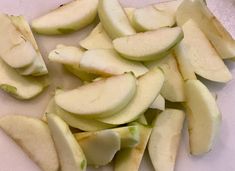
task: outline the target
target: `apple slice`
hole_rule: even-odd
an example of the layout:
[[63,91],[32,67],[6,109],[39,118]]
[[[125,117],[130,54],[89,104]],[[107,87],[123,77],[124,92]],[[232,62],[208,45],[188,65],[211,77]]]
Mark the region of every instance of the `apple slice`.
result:
[[92,22],[95,18],[97,16],[97,12],[98,0],[76,0],[60,6],[60,7],[32,21],[32,27],[37,33],[42,34],[52,35],[69,33],[80,29],[86,26]]
[[177,23],[180,27],[190,19],[193,19],[204,33],[213,45],[219,54],[223,59],[231,58],[235,58],[235,41],[229,33],[208,8],[203,0],[184,0],[180,6],[179,7],[177,13]]
[[133,27],[133,17],[135,9],[136,8],[128,7],[126,8],[124,8],[124,10],[129,20],[129,21]]
[[139,78],[138,81],[136,93],[135,95],[128,105],[120,111],[111,116],[99,119],[102,122],[111,124],[118,125],[126,123],[133,121],[138,118],[141,114],[145,112],[159,94],[160,91],[164,82],[164,76],[163,72],[159,69],[157,68],[153,68],[155,69],[151,70],[144,75]]
[[0,20],[1,24],[0,31],[0,38],[1,36],[0,42],[1,46],[0,51],[0,55],[3,60],[10,66],[14,68],[20,68],[25,67],[33,63],[33,62],[37,56],[37,53],[34,48],[30,41],[28,41],[25,37],[17,28],[12,22],[10,18],[10,17],[5,14],[0,14]]
[[89,50],[92,49],[111,49],[113,48],[112,41],[107,34],[104,29],[101,23],[99,23],[91,32],[88,36],[79,43],[81,47],[82,47]]
[[3,131],[8,135],[18,144],[22,147],[22,148],[37,165],[44,171],[58,171],[59,167],[59,163],[55,147],[48,127],[46,123],[38,119],[20,115],[11,115],[0,118],[0,126]]
[[[50,113],[51,114],[47,114],[47,118],[49,127],[53,138],[55,143],[55,144],[58,154],[62,171],[85,171],[86,169],[87,162],[83,152],[80,146],[71,132],[67,124],[59,117],[54,114]],[[46,159],[48,157],[42,156]]]
[[114,171],[138,171],[139,169],[140,164],[146,147],[152,130],[150,127],[141,125],[142,124],[134,123],[139,127],[140,135],[140,141],[138,145],[132,148],[125,148],[120,150],[116,155],[114,163]]
[[93,165],[97,167],[105,165],[109,163],[113,158],[117,151],[119,151],[121,146],[120,136],[117,132],[110,130],[101,130],[103,131],[93,132],[87,132],[75,134],[75,136],[78,142],[83,150],[87,160],[88,165]]
[[26,68],[21,68],[17,70],[21,75],[28,75],[39,76],[44,75],[48,73],[48,71],[42,56],[40,52],[37,44],[33,34],[29,25],[25,18],[22,16],[10,16],[10,18],[13,23],[17,28],[25,37],[29,41],[30,41],[34,48],[37,53],[37,57],[31,65],[24,67]]
[[186,56],[183,58],[187,58],[189,59],[193,69],[194,69],[194,72],[203,77],[212,81],[221,82],[227,82],[232,79],[232,76],[228,69],[224,63],[206,37],[197,25],[193,20],[188,20],[182,27],[184,34],[183,44],[185,44],[187,48],[183,54],[181,54]]
[[145,63],[146,66],[150,69],[154,68],[155,67],[159,67],[163,70],[165,78],[165,81],[163,86],[161,90],[161,95],[166,99],[173,102],[180,102],[185,101],[184,85],[184,81],[179,71],[175,57],[171,54],[166,57],[162,59]]
[[129,61],[121,57],[113,50],[97,49],[93,49],[95,50],[89,50],[85,52],[80,61],[80,68],[87,72],[105,76],[115,75],[119,75],[130,71],[134,73],[136,77],[142,75],[148,71],[148,70],[142,63]]
[[149,140],[148,149],[149,155],[155,170],[168,171],[174,171],[174,167],[178,149],[180,141],[185,115],[183,111],[181,110],[171,109],[167,109],[158,115],[156,120],[155,120],[152,132]]
[[159,94],[152,104],[149,106],[149,108],[154,109],[163,110],[161,111],[165,110],[165,100],[161,94]]
[[118,0],[100,0],[99,3],[98,8],[98,12],[100,20],[104,28],[108,34],[112,39],[119,37],[130,35],[132,35],[136,33],[134,29],[132,27],[126,15],[124,10],[120,4]]
[[34,97],[40,93],[41,93],[45,86],[44,84],[32,78],[26,77],[24,77],[18,74],[17,71],[12,68],[6,64],[0,59],[0,78],[1,76],[0,83],[0,89],[4,90],[5,91],[11,95],[19,99],[29,99]]
[[67,111],[84,117],[90,117],[95,118],[100,117],[109,116],[119,111],[123,108],[128,104],[135,94],[136,88],[136,78],[130,73],[125,73],[125,74],[104,79],[88,84],[86,84],[76,89],[61,93],[57,94],[55,97],[55,101],[58,106]]
[[190,150],[191,154],[196,155],[200,155],[209,151],[210,151],[214,142],[221,123],[221,115],[217,105],[214,98],[210,92],[205,85],[204,85],[198,80],[189,80],[185,83],[187,102],[186,104],[188,108],[188,128],[189,134]]
[[124,57],[128,59],[140,61],[156,60],[165,56],[173,49],[175,45],[183,39],[183,33],[180,27],[169,28],[165,27],[166,28],[162,28],[152,31],[150,31],[142,33],[138,33],[134,35],[130,36],[123,37],[113,40],[113,44],[116,51],[118,52]]
[[173,16],[177,15],[176,14],[176,12],[178,8],[182,2],[184,0],[175,0],[171,1],[163,2],[155,4],[154,5],[155,9],[160,10],[158,11],[162,11],[172,15]]
[[137,9],[134,11],[133,18],[132,17],[134,27],[138,32],[145,31],[154,30],[163,27],[171,27],[175,24],[175,20],[174,16],[163,11],[158,10],[151,5],[141,8]]

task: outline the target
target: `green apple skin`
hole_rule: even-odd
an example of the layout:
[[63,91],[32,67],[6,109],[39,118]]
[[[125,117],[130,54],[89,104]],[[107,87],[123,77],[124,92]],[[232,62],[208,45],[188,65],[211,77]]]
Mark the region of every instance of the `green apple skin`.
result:
[[51,137],[49,129],[47,124],[41,120],[34,118],[26,116],[20,115],[10,115],[0,118],[0,128],[18,144],[28,155],[43,171],[58,171],[59,167],[59,162],[57,154],[52,137]]
[[69,3],[65,4],[54,10],[40,17],[33,20],[31,24],[32,27],[34,31],[40,34],[50,35],[54,35],[70,33],[80,29],[84,27],[93,22],[97,15],[97,12],[98,0],[76,0]]

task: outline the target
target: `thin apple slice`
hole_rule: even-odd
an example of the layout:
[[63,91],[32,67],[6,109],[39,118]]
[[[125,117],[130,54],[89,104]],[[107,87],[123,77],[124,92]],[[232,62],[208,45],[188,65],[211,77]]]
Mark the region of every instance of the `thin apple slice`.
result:
[[34,97],[40,93],[41,93],[45,86],[44,84],[32,78],[25,77],[18,74],[18,72],[6,64],[0,59],[0,77],[1,75],[0,84],[0,88],[8,93],[13,96],[20,99],[29,99]]
[[20,32],[12,22],[10,18],[10,17],[5,14],[0,14],[0,20],[1,24],[0,31],[0,38],[1,36],[0,42],[1,46],[0,51],[0,55],[3,60],[10,66],[14,68],[20,68],[25,67],[33,63],[33,62],[37,56],[37,53],[34,48],[30,41],[28,41],[24,35]]
[[[47,119],[50,130],[55,143],[55,144],[58,154],[62,171],[85,171],[86,169],[87,161],[82,150],[80,146],[71,132],[67,124],[59,117],[54,114],[50,113],[51,114],[47,114]],[[48,158],[46,157],[44,156],[44,158]]]
[[39,76],[44,75],[48,73],[48,71],[42,56],[39,49],[36,41],[29,25],[24,16],[10,16],[11,20],[13,23],[25,37],[29,41],[30,41],[34,48],[37,53],[37,57],[32,64],[23,68],[18,69],[18,72],[22,75],[28,75]]
[[186,45],[187,49],[185,51],[182,55],[185,55],[185,58],[188,58],[194,70],[194,72],[203,77],[212,81],[221,82],[227,82],[232,79],[232,76],[228,69],[211,44],[204,34],[193,20],[188,20],[182,27],[182,28],[184,32],[184,38],[181,42]]
[[165,12],[174,16],[176,15],[176,12],[178,8],[182,2],[184,0],[174,0],[172,1],[163,2],[155,4],[154,5],[154,6],[157,10]]
[[220,126],[221,120],[221,115],[217,105],[214,98],[206,86],[202,84],[199,80],[189,80],[185,83],[187,102],[186,104],[188,108],[188,128],[189,134],[190,150],[191,154],[196,155],[200,155],[210,151],[214,142]]
[[127,123],[133,121],[138,118],[141,114],[145,112],[159,94],[160,91],[164,82],[164,76],[163,71],[157,68],[153,68],[155,69],[151,70],[144,75],[140,77],[139,76],[136,93],[135,95],[128,105],[120,111],[111,116],[99,119],[101,122],[117,125]]
[[132,18],[133,24],[135,29],[140,32],[142,31],[146,31],[153,30],[163,27],[172,27],[175,23],[176,22],[174,16],[163,11],[158,10],[151,5],[149,6],[148,6],[141,8],[135,10]]
[[114,171],[138,171],[139,169],[140,164],[146,147],[152,130],[150,127],[141,125],[142,124],[134,123],[138,125],[140,133],[140,141],[138,145],[132,148],[125,148],[120,150],[116,155],[114,163]]
[[146,66],[150,69],[154,68],[155,67],[159,67],[163,70],[165,78],[165,81],[163,86],[161,90],[161,95],[166,99],[173,102],[180,102],[185,101],[184,85],[184,81],[182,77],[178,68],[177,62],[173,54],[171,54],[166,57],[162,59],[145,63]]
[[117,151],[119,151],[121,147],[121,143],[119,134],[117,132],[110,130],[101,130],[103,131],[93,132],[87,132],[75,134],[75,136],[78,142],[83,150],[87,160],[88,165],[93,165],[97,167],[105,165],[109,163],[113,158]]
[[165,110],[165,101],[164,97],[160,94],[159,94],[152,104],[149,106],[149,108],[154,109],[163,110],[161,111]]
[[25,116],[17,115],[11,115],[0,118],[0,128],[8,135],[18,144],[22,147],[22,148],[37,165],[44,171],[58,171],[59,167],[59,163],[55,147],[48,127],[46,123],[38,119]]
[[80,29],[86,26],[92,22],[95,18],[97,15],[98,0],[76,0],[60,6],[60,7],[32,21],[32,27],[37,33],[50,35],[61,34],[69,33]]
[[138,62],[133,62],[125,59],[119,56],[119,54],[113,50],[97,49],[93,49],[95,50],[89,50],[84,53],[80,61],[80,68],[87,72],[92,73],[99,75],[107,76],[114,75],[118,75],[122,74],[126,72],[133,72],[135,75],[137,77],[146,73],[148,70],[142,63]]
[[184,112],[181,110],[171,109],[167,109],[158,115],[153,125],[153,129],[149,140],[148,149],[149,155],[155,170],[164,171],[174,171],[174,168],[178,149],[180,141],[181,136],[181,132],[183,127],[185,116]]
[[124,10],[120,4],[118,0],[100,0],[99,3],[98,8],[98,12],[100,20],[104,28],[108,34],[112,39],[119,37],[130,35],[132,35],[136,33],[134,29],[132,27],[126,15]]
[[182,26],[185,23],[190,19],[193,19],[204,33],[213,45],[219,54],[223,59],[231,58],[235,58],[235,41],[229,33],[208,8],[203,0],[184,0],[180,6],[179,7],[177,13],[177,17],[176,17],[178,26]]
[[135,94],[136,90],[136,79],[133,74],[129,73],[124,73],[126,74],[111,77],[106,79],[102,79],[89,84],[86,84],[76,89],[61,93],[57,94],[55,97],[55,101],[58,106],[67,111],[84,117],[90,117],[95,118],[100,117],[109,116],[119,111],[123,108],[128,104]]
[[118,52],[124,57],[128,59],[140,61],[144,61],[155,60],[163,57],[167,55],[173,49],[175,45],[183,39],[183,33],[180,27],[176,27],[172,28],[164,27],[166,28],[162,28],[152,31],[150,31],[142,33],[138,33],[134,35],[130,36],[123,37],[113,40],[113,44],[116,51]]
[[107,34],[104,29],[101,23],[99,23],[91,32],[86,38],[80,41],[80,46],[84,48],[89,50],[92,49],[111,49],[113,48],[112,41]]

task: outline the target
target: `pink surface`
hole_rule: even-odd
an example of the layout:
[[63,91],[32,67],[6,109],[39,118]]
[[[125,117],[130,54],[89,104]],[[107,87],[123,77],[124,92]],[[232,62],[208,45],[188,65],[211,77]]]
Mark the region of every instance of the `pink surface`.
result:
[[[212,151],[209,153],[201,157],[193,157],[188,152],[188,147],[187,132],[185,129],[183,136],[176,165],[176,171],[231,171],[235,170],[235,165],[234,161],[235,153],[235,139],[234,135],[235,127],[235,111],[234,107],[235,101],[235,80],[230,81],[229,83],[225,85],[213,83],[203,80],[209,87],[212,91],[217,93],[218,97],[217,101],[222,113],[223,119],[219,138]],[[40,170],[22,151],[18,146],[1,131],[0,132],[0,171],[38,171]],[[15,114],[21,114],[35,116],[41,116],[49,99],[52,94],[53,84],[48,90],[38,97],[30,101],[19,101],[0,91],[0,115]],[[70,0],[55,0],[51,1],[45,0],[0,0],[0,11],[5,12],[10,14],[23,15],[29,20],[30,20]],[[235,37],[235,0],[208,0],[208,5],[214,13],[222,22],[225,26],[233,35]],[[49,51],[53,49],[58,43],[62,43],[70,45],[78,45],[78,42],[91,30],[92,26],[89,27],[73,34],[66,36],[54,37],[38,36],[36,37],[44,57],[46,57]],[[57,65],[47,62],[52,79],[55,84],[67,88],[77,87],[76,86],[81,83],[74,77],[63,70]],[[133,6],[137,7],[161,1],[155,0],[147,0],[143,1],[139,0],[120,0],[126,6]],[[140,170],[143,171],[153,171],[153,169],[147,155],[146,155],[142,163]],[[228,66],[235,77],[235,66],[232,62],[227,62]],[[113,170],[107,167],[106,168],[90,169],[90,170],[108,171]]]

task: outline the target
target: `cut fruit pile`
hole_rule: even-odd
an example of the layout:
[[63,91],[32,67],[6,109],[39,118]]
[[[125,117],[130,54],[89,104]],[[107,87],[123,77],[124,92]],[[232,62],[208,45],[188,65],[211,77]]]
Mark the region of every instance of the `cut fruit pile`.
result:
[[[69,71],[83,81],[83,85],[71,90],[56,89],[55,94],[50,101],[41,119],[17,115],[11,115],[0,118],[0,128],[16,142],[43,171],[85,171],[88,166],[100,167],[108,164],[113,161],[114,171],[138,171],[144,153],[147,149],[155,171],[173,171],[177,157],[177,153],[185,118],[188,122],[188,127],[190,150],[191,155],[201,155],[210,151],[213,147],[221,122],[221,115],[215,99],[209,90],[201,81],[197,79],[197,75],[214,82],[225,83],[232,79],[232,75],[222,60],[235,58],[235,42],[229,34],[209,10],[203,0],[180,0],[152,5],[137,9],[133,8],[123,8],[118,0],[75,0],[60,7],[32,21],[31,27],[36,33],[49,35],[66,34],[83,28],[96,20],[100,21],[86,38],[80,41],[78,47],[59,44],[48,55],[49,61],[62,65]],[[0,14],[0,42],[2,46],[0,50],[0,88],[18,99],[30,99],[39,94],[48,84],[48,72],[30,27],[24,17]],[[165,108],[165,103],[171,103],[174,108]]]

